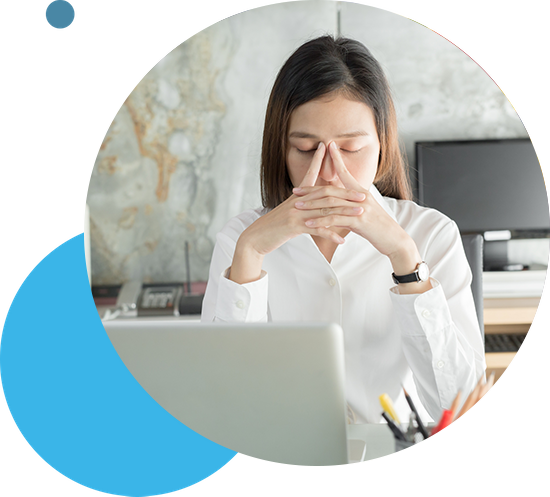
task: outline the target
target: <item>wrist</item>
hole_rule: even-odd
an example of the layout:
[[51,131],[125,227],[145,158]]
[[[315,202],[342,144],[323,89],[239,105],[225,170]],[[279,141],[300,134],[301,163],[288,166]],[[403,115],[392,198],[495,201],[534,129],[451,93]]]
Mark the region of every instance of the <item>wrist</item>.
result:
[[398,276],[409,274],[413,272],[422,260],[422,259],[414,242],[410,236],[407,241],[402,244],[396,251],[388,255],[394,272]]
[[249,283],[253,281],[257,281],[261,277],[262,265],[264,256],[258,253],[251,245],[246,242],[246,239],[241,240],[242,236],[237,242],[230,271],[228,277],[231,281],[241,284]]
[[250,237],[246,229],[238,239],[236,245],[235,252],[235,256],[239,255],[238,256],[252,259],[261,262],[263,261],[264,255],[257,250],[255,245],[253,241]]

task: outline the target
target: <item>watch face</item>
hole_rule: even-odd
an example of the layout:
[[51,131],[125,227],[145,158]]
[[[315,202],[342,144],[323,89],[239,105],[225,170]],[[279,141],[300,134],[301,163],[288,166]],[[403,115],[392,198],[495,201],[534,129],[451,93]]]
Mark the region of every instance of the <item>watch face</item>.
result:
[[424,262],[423,262],[419,264],[418,269],[418,275],[420,279],[420,281],[427,281],[429,277],[429,270],[428,265]]

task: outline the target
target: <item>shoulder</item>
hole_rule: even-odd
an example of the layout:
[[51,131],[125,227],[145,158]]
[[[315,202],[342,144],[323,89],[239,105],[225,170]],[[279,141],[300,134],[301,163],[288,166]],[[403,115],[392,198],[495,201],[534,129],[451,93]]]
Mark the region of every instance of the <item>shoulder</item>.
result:
[[226,236],[235,241],[239,238],[240,234],[254,222],[266,213],[267,209],[261,207],[256,209],[249,209],[230,219],[224,226],[218,234],[218,235]]

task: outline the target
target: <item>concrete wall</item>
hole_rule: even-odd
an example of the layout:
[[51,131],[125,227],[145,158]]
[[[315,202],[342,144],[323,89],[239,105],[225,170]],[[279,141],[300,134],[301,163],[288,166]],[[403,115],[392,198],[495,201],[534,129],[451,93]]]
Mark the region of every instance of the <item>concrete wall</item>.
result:
[[289,55],[306,40],[327,33],[357,38],[370,48],[386,70],[394,91],[401,135],[410,163],[414,166],[413,142],[419,140],[520,137],[528,135],[509,102],[492,80],[465,54],[440,36],[415,22],[388,12],[361,5],[339,2],[311,1],[279,4],[239,14],[212,26],[174,49],[147,74],[123,104],[106,134],[93,170],[87,200],[90,210],[92,284],[116,284],[135,278],[146,282],[185,281],[184,244],[189,241],[192,281],[206,280],[215,235],[228,219],[245,209],[260,206],[258,171],[263,121],[267,99],[277,71]]

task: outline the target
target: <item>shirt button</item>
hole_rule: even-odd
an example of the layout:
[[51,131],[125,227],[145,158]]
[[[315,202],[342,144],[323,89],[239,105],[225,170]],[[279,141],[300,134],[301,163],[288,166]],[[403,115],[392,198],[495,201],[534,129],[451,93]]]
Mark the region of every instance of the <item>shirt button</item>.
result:
[[437,362],[437,365],[438,369],[442,369],[443,368],[445,364],[443,360],[442,362],[441,360]]
[[428,318],[431,314],[429,310],[426,309],[422,311],[422,315],[424,318]]
[[331,278],[329,281],[329,285],[331,286],[335,286],[336,285],[336,281],[335,280]]
[[243,309],[244,307],[244,302],[241,300],[240,300],[236,302],[236,306],[240,309]]

